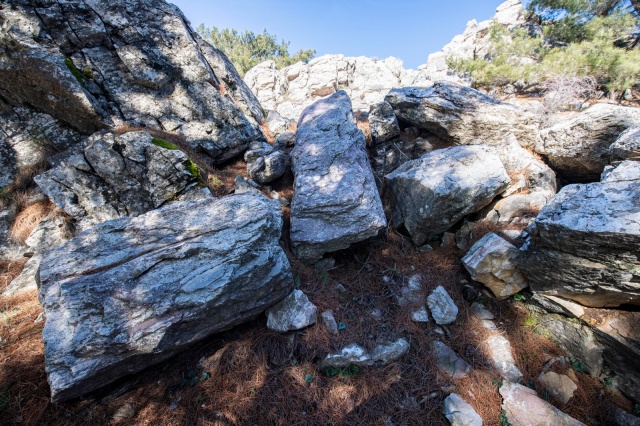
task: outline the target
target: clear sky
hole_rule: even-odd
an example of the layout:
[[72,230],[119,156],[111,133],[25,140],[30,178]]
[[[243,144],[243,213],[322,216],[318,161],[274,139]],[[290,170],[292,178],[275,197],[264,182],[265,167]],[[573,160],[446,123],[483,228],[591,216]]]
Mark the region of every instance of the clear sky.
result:
[[194,28],[203,23],[207,26],[248,30],[258,33],[265,29],[279,38],[290,41],[289,51],[294,52],[300,49],[315,49],[318,55],[342,53],[346,56],[366,56],[383,59],[389,56],[395,56],[403,61],[405,68],[415,68],[425,63],[429,54],[438,51],[456,35],[463,32],[467,21],[474,19],[478,21],[490,19],[503,0],[294,0],[167,0],[179,6]]

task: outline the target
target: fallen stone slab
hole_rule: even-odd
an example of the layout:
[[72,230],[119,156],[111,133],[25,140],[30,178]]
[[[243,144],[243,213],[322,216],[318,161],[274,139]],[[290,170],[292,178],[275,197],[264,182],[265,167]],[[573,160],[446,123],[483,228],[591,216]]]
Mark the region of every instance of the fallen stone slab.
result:
[[320,368],[333,367],[347,367],[352,364],[360,366],[370,366],[376,363],[388,363],[397,359],[407,353],[410,347],[409,342],[402,338],[400,338],[395,341],[387,344],[381,344],[376,346],[373,351],[369,352],[361,346],[355,343],[350,344],[346,346],[339,352],[327,355],[323,361],[319,365]]
[[429,238],[443,233],[466,215],[478,211],[487,205],[511,183],[495,148],[483,145],[477,146],[459,146],[432,151],[416,160],[406,162],[393,172],[386,176],[385,206],[391,216],[391,223],[395,228],[404,225],[417,246],[422,245]]
[[503,398],[502,408],[505,412],[506,417],[512,426],[584,426],[584,424],[569,416],[537,396],[535,391],[519,384],[509,382],[505,382],[500,388],[499,392]]
[[46,253],[40,265],[39,276],[39,296],[46,318],[43,334],[45,365],[53,402],[62,402],[88,393],[123,377],[165,360],[204,338],[253,318],[288,294],[294,286],[290,265],[279,243],[282,225],[280,204],[261,195],[245,195],[173,204],[137,217],[128,217],[102,223]]
[[353,243],[365,240],[376,235],[386,227],[386,220],[367,155],[364,136],[356,126],[349,97],[343,90],[316,102],[304,110],[297,126],[296,145],[291,154],[294,179],[294,194],[291,206],[291,246],[297,257],[307,260],[318,260],[326,253],[347,248]]

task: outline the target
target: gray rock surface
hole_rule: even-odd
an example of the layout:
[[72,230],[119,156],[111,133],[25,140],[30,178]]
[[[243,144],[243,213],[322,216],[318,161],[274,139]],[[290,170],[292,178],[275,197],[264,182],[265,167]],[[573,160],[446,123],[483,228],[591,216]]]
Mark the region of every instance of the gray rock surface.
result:
[[378,345],[370,352],[358,344],[353,343],[346,346],[336,353],[328,354],[325,358],[319,365],[320,368],[333,367],[347,367],[352,364],[360,366],[370,366],[378,363],[385,364],[395,360],[407,353],[410,347],[409,342],[402,338],[396,339],[396,341]]
[[437,340],[432,342],[432,350],[438,369],[449,378],[454,379],[459,379],[465,377],[472,371],[472,367],[465,361],[458,356],[453,350],[443,343]]
[[482,426],[482,419],[473,408],[473,407],[458,395],[454,393],[450,393],[444,400],[444,414],[445,416],[452,426]]
[[38,5],[30,0],[15,0],[10,7],[0,11],[4,24],[0,36],[0,45],[12,47],[5,50],[5,59],[0,66],[0,95],[12,105],[28,104],[86,134],[90,134],[109,125],[126,123],[175,132],[185,137],[196,151],[212,164],[234,157],[243,151],[250,141],[262,137],[256,122],[262,120],[260,105],[224,55],[203,41],[176,7],[161,0],[125,0],[116,2],[104,0],[79,0],[69,3],[46,2]]
[[189,345],[215,333],[253,318],[287,295],[292,290],[293,282],[289,261],[279,244],[282,225],[280,205],[266,197],[247,194],[193,202],[176,203],[137,217],[128,217],[106,222],[80,234],[66,243],[47,252],[41,263],[39,272],[40,298],[46,318],[43,334],[46,369],[54,403],[83,395],[128,374],[136,372],[169,358]]
[[612,160],[640,160],[640,126],[629,128],[620,134],[614,143],[609,146],[609,153]]
[[491,332],[484,344],[487,355],[494,367],[500,374],[503,379],[513,382],[519,382],[523,380],[523,374],[516,365],[513,356],[510,342],[495,329],[495,325],[491,326],[492,321],[486,321],[482,324]]
[[584,424],[567,415],[547,402],[538,397],[535,391],[527,387],[514,383],[506,382],[500,388],[500,393],[503,398],[503,402],[502,407],[509,422],[513,426],[584,426]]
[[384,200],[392,218],[392,225],[397,227],[403,224],[407,229],[416,245],[422,245],[428,237],[437,235],[447,230],[466,215],[478,211],[490,203],[495,196],[503,191],[509,185],[510,180],[494,148],[486,146],[458,146],[430,152],[419,159],[407,162],[386,177],[387,187]]
[[498,144],[511,132],[523,147],[533,147],[537,142],[538,124],[534,118],[513,105],[499,101],[471,88],[441,81],[428,88],[406,87],[391,90],[385,99],[392,107],[398,119],[419,128],[429,130],[444,139],[462,145],[484,143],[491,145]]
[[462,259],[462,263],[470,274],[472,279],[486,285],[498,299],[504,299],[529,286],[527,282],[520,271],[518,261],[520,253],[516,247],[495,233],[488,233],[473,245]]
[[521,268],[533,291],[576,301],[586,306],[597,307],[614,307],[623,304],[640,304],[640,260],[638,256],[640,241],[640,181],[618,181],[587,184],[566,185],[545,207],[536,219],[527,248],[523,253]]
[[552,168],[565,177],[574,181],[582,181],[597,180],[606,165],[610,163],[610,147],[624,131],[632,127],[640,126],[640,109],[607,104],[596,104],[572,119],[557,124],[540,132],[541,138],[535,149],[538,153],[546,156]]
[[333,313],[331,310],[329,310],[322,312],[321,317],[321,318],[324,325],[331,334],[336,335],[338,334],[339,330],[338,331],[338,326]]
[[316,323],[317,317],[317,308],[301,290],[295,289],[288,296],[267,310],[267,328],[280,332],[284,332],[301,329],[307,327]]
[[564,406],[566,405],[573,396],[574,392],[577,390],[577,386],[568,376],[549,371],[550,372],[541,373],[537,380],[549,394]]
[[312,59],[307,63],[299,62],[279,70],[274,61],[265,61],[246,72],[244,79],[265,109],[277,111],[284,118],[297,120],[303,110],[321,97],[343,90],[351,97],[354,110],[369,111],[370,106],[383,101],[390,88],[411,85],[432,85],[423,70],[404,70],[401,60],[391,57],[381,60],[364,57],[346,57],[342,55],[325,55]]
[[293,120],[282,117],[278,112],[274,111],[268,111],[266,119],[266,123],[275,138],[285,133],[290,131],[292,126],[295,125],[295,121]]
[[397,119],[390,104],[385,101],[370,107],[368,119],[374,144],[386,141],[399,135],[400,134],[400,130]]
[[304,111],[298,124],[296,136],[296,145],[291,154],[294,177],[294,195],[291,205],[291,242],[294,253],[301,259],[317,260],[325,253],[347,248],[350,244],[370,238],[386,227],[386,220],[366,152],[364,136],[355,124],[349,98],[345,91],[340,91],[313,104]]
[[244,158],[247,165],[247,171],[250,177],[260,184],[266,184],[284,175],[288,168],[288,157],[283,151],[274,151],[274,147],[265,142],[258,141],[250,144],[249,150],[245,152]]
[[608,166],[605,168],[601,176],[601,181],[604,182],[627,181],[640,181],[640,161],[627,160],[614,167]]
[[72,155],[50,170],[34,178],[37,184],[52,201],[78,222],[81,229],[87,229],[96,224],[120,217],[138,215],[159,207],[183,193],[196,179],[188,171],[185,164],[189,158],[179,150],[163,148],[154,144],[149,133],[141,131],[116,135],[104,132],[98,132],[89,138],[84,149],[78,154]]
[[427,305],[436,324],[441,325],[450,324],[456,320],[458,312],[458,308],[444,287],[440,286],[433,290],[427,298]]

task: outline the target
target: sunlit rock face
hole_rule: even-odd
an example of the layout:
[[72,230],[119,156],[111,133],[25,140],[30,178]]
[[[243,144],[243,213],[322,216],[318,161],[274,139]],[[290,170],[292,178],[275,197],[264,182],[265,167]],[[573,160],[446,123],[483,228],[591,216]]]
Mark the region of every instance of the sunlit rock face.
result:
[[298,257],[310,260],[319,259],[325,253],[347,248],[353,243],[375,236],[387,225],[382,205],[367,156],[364,136],[355,123],[349,97],[344,91],[340,91],[315,103],[304,110],[297,127],[296,146],[291,155],[294,177],[294,195],[291,208],[291,241],[293,250]]
[[66,243],[49,251],[42,260],[39,273],[40,297],[46,318],[43,334],[46,370],[54,402],[59,402],[86,394],[120,378],[165,360],[210,335],[253,318],[289,294],[294,284],[289,262],[279,243],[282,226],[282,216],[280,204],[261,195],[245,194],[216,199],[177,203],[134,218],[128,217],[106,222],[80,234]]
[[87,134],[110,125],[127,124],[157,128],[182,134],[198,152],[211,163],[216,163],[240,154],[251,141],[262,136],[256,122],[263,119],[259,103],[223,54],[202,40],[176,7],[162,0],[74,0],[62,2],[26,0],[14,0],[11,7],[0,8],[0,44],[3,48],[0,66],[0,94],[10,106],[29,105]]

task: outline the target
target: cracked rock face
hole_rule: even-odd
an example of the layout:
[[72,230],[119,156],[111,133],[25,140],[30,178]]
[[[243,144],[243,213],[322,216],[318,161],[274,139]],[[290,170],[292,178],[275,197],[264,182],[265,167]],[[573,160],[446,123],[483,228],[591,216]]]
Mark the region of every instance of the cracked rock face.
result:
[[513,105],[499,101],[471,88],[441,81],[428,88],[408,87],[392,89],[385,98],[392,107],[398,119],[419,128],[431,131],[445,140],[463,145],[484,143],[490,145],[499,144],[507,134],[512,133],[523,147],[534,147],[537,139],[538,123],[529,115]]
[[188,158],[184,153],[178,150],[163,148],[154,144],[149,133],[143,131],[123,134],[117,136],[111,133],[99,132],[88,139],[85,148],[77,154],[72,154],[57,166],[33,179],[52,201],[78,222],[81,229],[87,229],[96,224],[109,220],[125,216],[135,216],[157,208],[181,194],[195,179],[187,170],[185,164]]
[[406,162],[393,172],[386,176],[387,188],[385,195],[385,201],[392,217],[392,225],[397,227],[403,224],[411,236],[415,244],[420,246],[430,237],[435,236],[447,230],[466,215],[479,210],[490,203],[494,197],[503,191],[511,182],[495,149],[490,146],[459,146],[433,151],[416,160]]
[[348,94],[341,91],[319,101],[304,110],[297,127],[296,145],[291,154],[294,177],[294,195],[291,206],[291,239],[293,252],[300,258],[310,260],[319,260],[325,253],[347,248],[353,243],[365,240],[376,235],[386,227],[386,220],[367,155],[364,136],[355,123]]
[[128,374],[136,372],[169,358],[197,341],[251,319],[287,295],[292,290],[293,280],[288,259],[279,245],[282,223],[280,204],[262,196],[247,194],[216,199],[177,203],[134,218],[128,217],[106,222],[80,234],[66,243],[47,252],[41,263],[39,272],[40,298],[46,318],[43,334],[46,369],[54,403],[86,394]]
[[574,181],[582,181],[597,180],[606,165],[610,164],[611,154],[616,156],[625,155],[629,147],[625,148],[625,144],[620,144],[621,149],[615,149],[610,154],[610,148],[618,138],[626,130],[633,127],[640,126],[640,111],[636,108],[605,104],[596,104],[573,119],[559,123],[552,127],[541,131],[541,139],[535,149],[538,153],[546,156],[551,166],[560,174]]
[[25,0],[14,0],[12,6],[0,9],[3,26],[0,32],[0,44],[4,60],[0,64],[0,95],[12,105],[28,104],[74,127],[86,135],[110,125],[125,123],[170,131],[183,135],[197,152],[213,164],[240,154],[252,140],[262,138],[256,123],[263,118],[259,103],[223,54],[203,41],[176,7],[161,0],[74,0],[65,2]]
[[640,305],[640,259],[638,249],[640,243],[640,180],[624,180],[619,181],[569,185],[564,187],[545,207],[536,219],[535,225],[521,263],[521,268],[534,292],[566,298],[591,307],[614,307],[624,304]]

